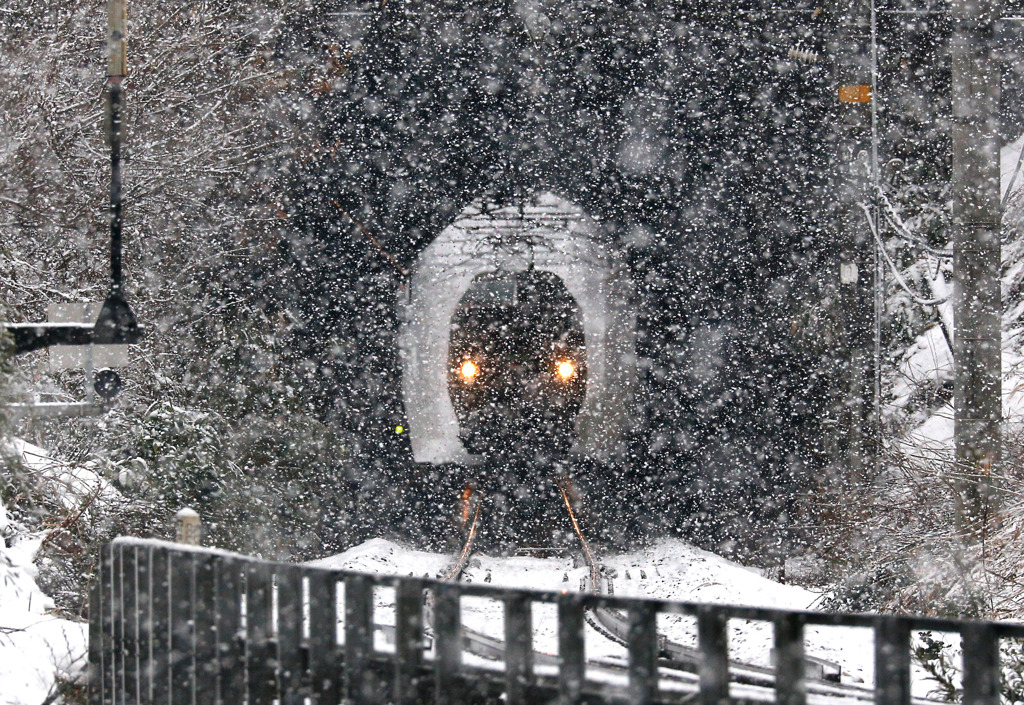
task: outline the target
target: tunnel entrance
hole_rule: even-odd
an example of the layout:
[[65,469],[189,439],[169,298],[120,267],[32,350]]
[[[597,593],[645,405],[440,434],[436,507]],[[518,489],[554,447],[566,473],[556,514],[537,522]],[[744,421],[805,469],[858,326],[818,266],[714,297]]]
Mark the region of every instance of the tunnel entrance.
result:
[[[581,364],[580,376],[570,386],[573,392],[551,421],[568,430],[557,439],[546,439],[558,449],[603,461],[623,456],[634,424],[636,377],[636,310],[631,278],[610,232],[576,205],[552,193],[540,193],[518,203],[499,205],[474,202],[423,251],[413,266],[405,299],[400,306],[400,350],[402,357],[402,389],[413,453],[417,463],[478,463],[481,451],[497,442],[492,432],[467,432],[473,393],[450,387],[466,361],[459,356],[474,345],[490,345],[507,357],[512,353],[500,347],[530,336],[532,346],[555,345],[560,342],[536,331],[538,323],[524,323],[529,319],[544,320],[556,329],[566,351],[575,344],[579,358],[554,361]],[[500,327],[517,319],[508,339],[498,335]],[[523,418],[537,419],[518,401]],[[534,364],[540,364],[540,352],[533,350]],[[531,387],[521,380],[521,390]],[[473,336],[488,338],[472,342]]]

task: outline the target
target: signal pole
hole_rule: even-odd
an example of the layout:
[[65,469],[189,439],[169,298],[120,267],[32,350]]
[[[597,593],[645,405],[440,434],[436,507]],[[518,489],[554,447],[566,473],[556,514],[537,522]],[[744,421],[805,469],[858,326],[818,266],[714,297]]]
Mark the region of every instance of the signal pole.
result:
[[110,206],[110,267],[111,287],[98,316],[94,329],[93,342],[102,343],[131,343],[139,341],[139,330],[136,317],[124,296],[122,265],[123,201],[121,151],[123,132],[123,80],[127,74],[126,61],[126,13],[125,0],[108,0],[108,64],[107,71],[109,140],[111,159]]
[[109,138],[111,154],[110,217],[111,248],[110,253],[111,287],[119,292],[122,287],[122,188],[121,155],[123,99],[123,81],[127,73],[126,60],[125,22],[126,18],[125,0],[109,0],[108,11],[108,66],[107,71]]
[[837,219],[838,265],[838,328],[842,336],[841,387],[835,396],[834,411],[838,425],[837,463],[852,483],[863,479],[873,464],[875,440],[872,431],[875,405],[872,401],[874,388],[875,326],[874,305],[876,270],[874,239],[859,203],[868,199],[871,192],[874,162],[871,139],[873,106],[871,46],[871,0],[841,0],[833,5],[838,23],[832,53],[835,58],[837,117],[835,187],[840,213]]
[[14,340],[14,355],[58,345],[127,344],[139,342],[143,331],[123,294],[122,255],[122,206],[121,153],[123,98],[122,82],[126,74],[125,49],[125,0],[108,0],[108,125],[111,154],[110,215],[110,265],[111,287],[94,324],[80,323],[0,323],[0,328],[10,332]]
[[1000,68],[994,56],[995,24],[999,16],[999,3],[970,0],[951,0],[949,10],[953,26],[951,45],[952,64],[953,154],[953,226],[955,287],[954,304],[955,328],[954,354],[955,362],[955,454],[959,493],[958,520],[961,533],[976,534],[986,519],[993,497],[992,470],[1000,461],[1001,385],[1000,207],[999,172],[998,113]]

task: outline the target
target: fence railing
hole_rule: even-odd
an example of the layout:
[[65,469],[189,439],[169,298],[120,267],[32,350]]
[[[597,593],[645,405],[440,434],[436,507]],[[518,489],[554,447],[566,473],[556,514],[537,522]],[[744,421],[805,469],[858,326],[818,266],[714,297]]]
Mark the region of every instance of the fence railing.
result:
[[[804,632],[808,625],[859,627],[873,631],[875,654],[875,689],[828,686],[821,693],[892,705],[911,703],[911,633],[926,630],[960,634],[963,651],[963,702],[967,705],[996,705],[1000,696],[1000,638],[1024,638],[1024,625],[902,617],[801,612],[500,588],[477,584],[451,584],[425,579],[372,575],[264,561],[235,554],[150,540],[119,538],[104,548],[89,604],[89,705],[303,705],[410,703],[636,703],[696,702],[706,705],[753,700],[799,705],[815,698],[805,677]],[[761,621],[774,625],[774,680],[761,694],[737,684],[729,662],[727,628],[729,619]],[[619,668],[605,664],[596,679],[585,659],[585,610],[600,606],[625,612],[630,624],[626,658]],[[465,658],[468,637],[460,616],[462,597],[486,597],[504,603],[504,647],[492,660]],[[699,653],[697,672],[687,680],[660,668],[656,618],[660,613],[696,617]],[[555,667],[539,667],[532,639],[532,608],[537,602],[557,605],[558,652],[541,660]],[[388,630],[394,649],[376,648],[373,597],[378,586],[395,589],[394,625]],[[424,597],[429,594],[429,620],[425,619]]]

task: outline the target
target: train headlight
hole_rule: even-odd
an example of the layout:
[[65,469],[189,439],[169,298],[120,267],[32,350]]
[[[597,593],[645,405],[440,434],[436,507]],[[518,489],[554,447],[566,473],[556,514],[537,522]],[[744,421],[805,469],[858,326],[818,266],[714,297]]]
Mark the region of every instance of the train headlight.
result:
[[564,381],[567,381],[571,379],[575,373],[575,365],[570,361],[564,360],[557,363],[556,372],[559,378]]
[[466,360],[461,366],[459,371],[463,379],[468,382],[476,378],[480,371],[478,366],[473,360]]

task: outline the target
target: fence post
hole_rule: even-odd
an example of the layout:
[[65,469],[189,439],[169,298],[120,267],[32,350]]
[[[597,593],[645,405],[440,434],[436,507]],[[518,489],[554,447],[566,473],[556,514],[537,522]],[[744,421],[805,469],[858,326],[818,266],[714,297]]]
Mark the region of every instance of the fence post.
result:
[[360,576],[350,576],[345,579],[345,663],[346,667],[345,696],[349,701],[358,705],[376,701],[375,685],[370,668],[370,656],[373,650],[373,641],[372,602],[373,594],[372,585],[367,578]]
[[153,635],[153,612],[152,553],[153,549],[149,546],[140,546],[137,550],[137,577],[139,620],[138,628],[139,640],[139,689],[141,702],[147,705],[153,703],[153,670],[152,657]]
[[195,703],[195,626],[193,609],[194,605],[194,569],[192,554],[172,551],[169,556],[168,573],[170,588],[170,705],[188,705]]
[[202,528],[200,516],[195,510],[187,507],[181,509],[177,512],[175,517],[176,531],[176,542],[183,544],[197,546],[201,545],[201,538]]
[[137,550],[135,545],[118,545],[122,575],[121,580],[121,610],[124,669],[124,688],[123,701],[126,705],[139,704],[139,641],[138,637],[139,623],[139,612],[137,574]]
[[241,619],[241,606],[244,593],[242,580],[244,563],[236,559],[221,559],[216,566],[216,600],[217,604],[216,623],[218,665],[220,676],[219,705],[231,705],[241,703],[247,699],[245,672],[245,645]]
[[533,675],[532,652],[532,633],[531,602],[528,596],[515,594],[505,599],[505,629],[506,651],[505,655],[506,685],[506,702],[510,705],[521,705],[527,702],[527,688],[532,682]]
[[893,617],[879,617],[875,625],[875,686],[876,702],[880,705],[907,705],[911,702],[910,683],[910,631],[908,623],[901,619]]
[[700,653],[699,664],[700,704],[705,705],[721,705],[728,702],[729,694],[729,681],[727,635],[726,631],[727,621],[723,614],[713,607],[702,607],[697,614],[698,634],[698,644]]
[[113,605],[113,548],[110,544],[101,548],[101,554],[99,570],[100,574],[100,613],[102,642],[102,696],[104,705],[114,705],[115,701],[114,692],[114,647],[113,636],[114,632]]
[[217,656],[217,635],[216,612],[218,608],[216,600],[215,571],[216,556],[199,554],[195,556],[194,607],[195,671],[196,705],[216,705],[219,691],[219,666]]
[[458,587],[450,584],[436,586],[434,594],[433,626],[436,658],[435,667],[435,702],[439,705],[461,705],[463,701],[460,672],[462,664],[462,635],[460,597]]
[[113,705],[125,705],[124,697],[125,691],[125,675],[124,671],[125,659],[124,636],[123,587],[123,570],[121,546],[115,543],[110,546],[112,557],[112,589],[111,593],[112,651],[113,674],[112,701]]
[[584,650],[584,604],[578,594],[568,593],[560,596],[558,603],[559,657],[560,661],[559,678],[559,705],[575,705],[580,702],[585,675]]
[[804,705],[806,701],[804,650],[804,625],[802,617],[795,614],[781,614],[774,619],[776,702],[780,705]]
[[100,575],[98,568],[89,589],[89,624],[87,698],[88,705],[103,705],[102,676],[103,675],[102,626],[100,615],[102,609],[101,605],[102,595]]
[[170,705],[170,659],[171,643],[169,631],[171,627],[169,593],[169,549],[162,547],[154,547],[151,554],[151,622],[152,636],[151,685],[154,705]]
[[419,671],[422,660],[423,626],[422,613],[422,586],[417,580],[401,580],[396,587],[395,674],[394,694],[397,705],[416,705],[419,701],[418,695],[420,675]]
[[247,564],[246,585],[247,665],[249,701],[250,705],[270,705],[277,697],[277,675],[276,650],[272,633],[273,621],[273,578],[271,565],[255,561]]
[[277,638],[280,688],[282,705],[302,705],[305,699],[303,690],[304,668],[301,652],[303,617],[303,577],[301,569],[297,567],[279,568],[277,575],[278,591],[278,621]]
[[645,603],[631,605],[628,611],[628,654],[629,690],[630,702],[636,705],[647,705],[655,700],[658,688],[657,681],[657,661],[658,651],[656,621],[657,614],[653,606]]
[[322,570],[308,572],[309,608],[309,640],[308,647],[312,705],[336,705],[340,697],[340,680],[344,664],[341,660],[338,646],[337,581],[335,574]]
[[963,654],[963,687],[964,691],[963,700],[964,705],[1000,705],[1001,680],[999,640],[993,625],[984,623],[967,623],[962,626]]

